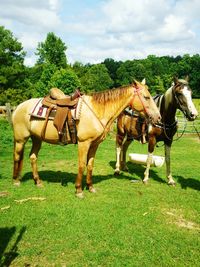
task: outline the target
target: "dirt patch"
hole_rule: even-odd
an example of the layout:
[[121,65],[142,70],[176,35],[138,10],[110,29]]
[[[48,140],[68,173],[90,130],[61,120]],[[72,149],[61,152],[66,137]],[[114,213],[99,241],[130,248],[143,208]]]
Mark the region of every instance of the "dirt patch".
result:
[[200,231],[200,225],[196,223],[185,219],[182,214],[181,214],[176,210],[166,210],[163,212],[165,216],[167,215],[169,222],[169,223],[177,225],[178,227],[185,228],[187,229]]

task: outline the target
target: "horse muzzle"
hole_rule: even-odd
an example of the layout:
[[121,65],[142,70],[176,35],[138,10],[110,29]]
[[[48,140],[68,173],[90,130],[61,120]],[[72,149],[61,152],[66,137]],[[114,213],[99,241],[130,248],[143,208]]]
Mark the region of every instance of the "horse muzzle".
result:
[[154,115],[156,114],[152,115],[150,113],[149,117],[149,121],[154,125],[158,124],[158,126],[161,122],[161,116],[159,112],[158,114]]
[[197,118],[198,114],[199,113],[195,113],[195,114],[191,112],[189,113],[186,112],[185,115],[188,120],[189,121],[193,121]]

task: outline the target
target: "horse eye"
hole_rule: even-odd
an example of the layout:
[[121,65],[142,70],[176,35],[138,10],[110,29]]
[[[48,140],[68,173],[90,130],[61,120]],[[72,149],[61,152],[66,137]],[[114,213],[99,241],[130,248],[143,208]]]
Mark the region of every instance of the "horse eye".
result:
[[145,100],[149,100],[151,98],[148,96],[144,96]]
[[178,91],[177,96],[181,96],[183,94],[179,92]]

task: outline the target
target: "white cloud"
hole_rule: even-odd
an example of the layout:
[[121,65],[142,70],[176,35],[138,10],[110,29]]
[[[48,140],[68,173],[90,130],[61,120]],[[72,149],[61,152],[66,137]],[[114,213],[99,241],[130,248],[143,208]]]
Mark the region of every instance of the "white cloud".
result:
[[39,29],[44,32],[49,30],[50,29],[55,29],[60,26],[60,20],[58,14],[56,13],[57,1],[53,0],[47,1],[42,0],[40,1],[28,1],[22,0],[16,1],[12,0],[8,0],[3,3],[0,4],[0,18],[10,20],[20,25],[21,30],[23,31],[23,27],[25,28],[30,27],[31,29],[34,28],[37,30]]
[[106,58],[112,58],[116,60],[123,60],[137,58],[143,58],[150,54],[160,55],[181,55],[185,53],[199,53],[200,37],[199,31],[200,21],[199,13],[200,7],[200,0],[138,0],[106,0],[86,1],[78,0],[74,1],[70,0],[7,0],[0,4],[0,23],[8,27],[13,33],[22,42],[24,49],[28,51],[28,55],[26,60],[27,64],[33,63],[35,59],[33,55],[39,42],[44,41],[48,32],[52,31],[64,41],[68,47],[67,56],[69,62],[80,61],[84,63],[94,63],[102,61]]

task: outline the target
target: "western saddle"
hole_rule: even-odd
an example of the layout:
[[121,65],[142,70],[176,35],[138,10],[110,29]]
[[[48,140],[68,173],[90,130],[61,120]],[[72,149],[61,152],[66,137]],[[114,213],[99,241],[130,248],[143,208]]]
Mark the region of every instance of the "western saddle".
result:
[[49,95],[45,97],[42,101],[43,106],[47,107],[47,112],[45,122],[42,131],[41,135],[42,139],[45,139],[45,135],[46,129],[50,114],[52,114],[53,110],[55,115],[53,123],[56,128],[58,132],[59,140],[60,144],[77,143],[77,138],[76,125],[74,119],[72,118],[71,109],[73,109],[77,106],[79,98],[81,95],[79,91],[80,90],[76,90],[73,95],[69,96],[64,94],[60,89],[56,88],[51,88],[53,89],[50,89]]

